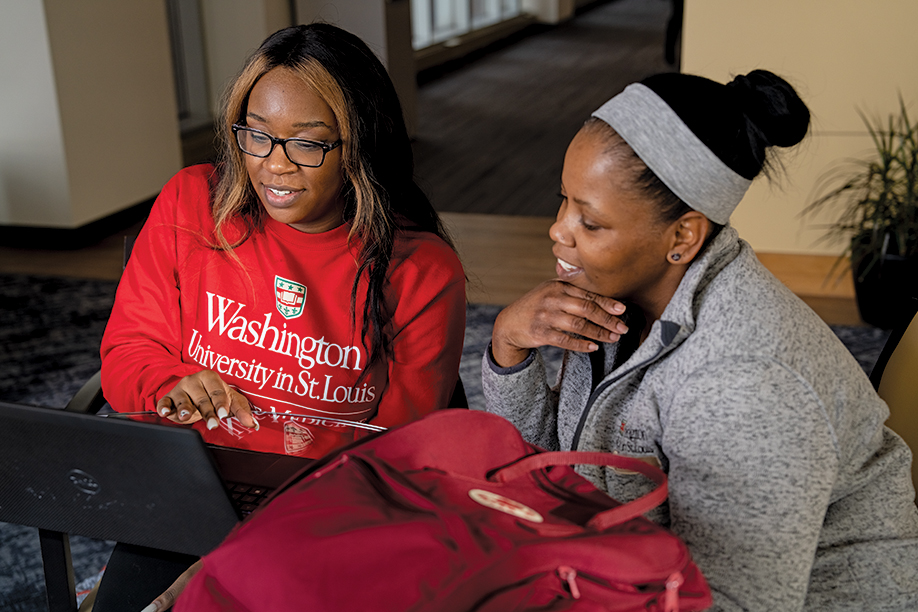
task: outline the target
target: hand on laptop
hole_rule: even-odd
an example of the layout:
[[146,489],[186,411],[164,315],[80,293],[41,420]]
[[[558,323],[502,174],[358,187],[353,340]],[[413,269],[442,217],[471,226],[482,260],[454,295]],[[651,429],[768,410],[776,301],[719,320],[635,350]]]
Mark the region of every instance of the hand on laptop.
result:
[[258,423],[252,415],[251,405],[245,396],[228,385],[215,371],[203,370],[185,377],[178,382],[168,394],[158,400],[156,410],[159,415],[179,424],[190,424],[202,419],[206,422],[208,429],[215,429],[219,424],[218,419],[224,419],[234,415],[244,427],[258,429]]

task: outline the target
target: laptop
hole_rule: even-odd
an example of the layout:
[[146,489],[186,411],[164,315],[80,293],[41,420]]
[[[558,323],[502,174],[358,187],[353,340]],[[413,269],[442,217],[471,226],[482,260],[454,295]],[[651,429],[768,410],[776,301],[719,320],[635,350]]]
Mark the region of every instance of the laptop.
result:
[[311,463],[310,459],[206,445],[195,430],[68,412],[61,410],[0,402],[0,520],[60,532],[201,556],[213,550],[260,499]]

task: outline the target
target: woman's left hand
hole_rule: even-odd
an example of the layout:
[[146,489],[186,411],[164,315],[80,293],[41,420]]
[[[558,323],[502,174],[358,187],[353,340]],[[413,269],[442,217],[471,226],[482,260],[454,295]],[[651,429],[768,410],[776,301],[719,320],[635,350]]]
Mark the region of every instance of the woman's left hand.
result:
[[611,298],[584,290],[558,279],[554,279],[542,283],[502,311],[497,317],[492,334],[492,356],[499,366],[508,367],[521,362],[528,356],[530,349],[548,345],[576,351],[589,352],[595,351],[599,346],[593,342],[615,342],[629,330],[619,317],[625,310],[625,305]]

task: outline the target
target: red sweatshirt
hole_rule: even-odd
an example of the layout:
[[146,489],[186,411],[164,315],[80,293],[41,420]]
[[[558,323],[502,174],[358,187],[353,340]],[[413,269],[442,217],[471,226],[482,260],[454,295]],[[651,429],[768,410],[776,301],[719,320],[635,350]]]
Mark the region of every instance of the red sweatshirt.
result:
[[366,371],[370,356],[359,335],[367,284],[363,279],[356,303],[357,324],[351,316],[351,291],[356,272],[356,247],[347,245],[348,224],[321,234],[307,234],[271,219],[230,253],[213,248],[214,223],[210,212],[208,180],[214,168],[206,164],[181,170],[164,188],[136,242],[121,281],[101,347],[104,395],[116,411],[155,410],[155,404],[183,377],[209,368],[247,397],[255,409],[277,414],[257,416],[259,431],[246,429],[232,417],[210,432],[201,420],[193,425],[209,443],[271,452],[316,457],[353,439],[356,429],[323,422],[321,417],[361,421],[392,428],[447,404],[457,379],[465,326],[464,274],[456,255],[441,239],[427,232],[400,231],[396,239],[386,287],[386,305],[392,316],[385,333],[390,340],[390,355]]

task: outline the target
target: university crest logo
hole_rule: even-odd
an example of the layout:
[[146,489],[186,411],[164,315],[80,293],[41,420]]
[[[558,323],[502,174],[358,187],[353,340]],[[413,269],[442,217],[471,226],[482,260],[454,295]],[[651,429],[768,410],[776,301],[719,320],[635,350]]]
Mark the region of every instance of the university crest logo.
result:
[[303,312],[307,288],[303,285],[277,276],[275,278],[275,288],[276,306],[279,313],[287,319],[291,319],[299,317]]

